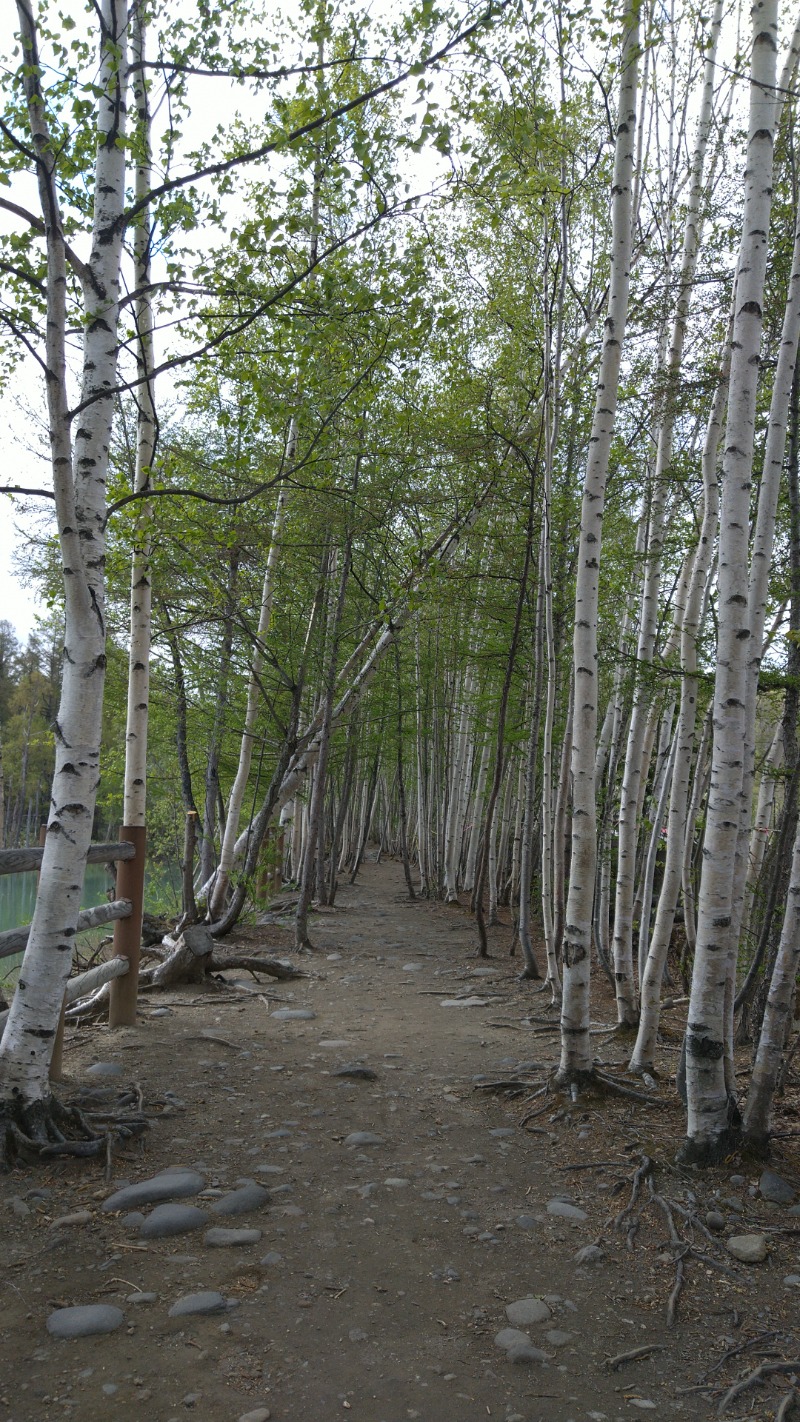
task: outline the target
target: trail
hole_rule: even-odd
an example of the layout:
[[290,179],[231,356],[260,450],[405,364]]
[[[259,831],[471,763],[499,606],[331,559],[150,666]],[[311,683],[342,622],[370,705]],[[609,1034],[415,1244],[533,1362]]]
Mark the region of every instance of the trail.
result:
[[[236,973],[233,990],[218,997],[194,988],[145,999],[136,1028],[83,1030],[67,1043],[68,1089],[91,1083],[90,1065],[102,1063],[168,1106],[137,1154],[117,1158],[110,1185],[97,1165],[67,1163],[20,1171],[0,1183],[5,1239],[0,1345],[0,1422],[40,1422],[73,1416],[81,1422],[276,1419],[286,1422],[328,1422],[347,1416],[363,1422],[480,1422],[617,1422],[640,1413],[701,1419],[714,1415],[712,1397],[683,1392],[729,1348],[780,1324],[787,1294],[780,1278],[796,1255],[796,1240],[774,1245],[785,1267],[742,1270],[732,1280],[693,1264],[673,1331],[663,1325],[674,1273],[663,1218],[645,1215],[634,1253],[607,1223],[627,1199],[639,1149],[659,1151],[680,1120],[638,1112],[634,1103],[551,1104],[529,1134],[517,1125],[526,1105],[475,1089],[484,1081],[512,1077],[522,1064],[555,1062],[557,1038],[547,1035],[545,1002],[516,978],[520,962],[507,958],[509,929],[496,930],[489,964],[477,965],[473,928],[463,908],[407,900],[398,864],[365,864],[355,887],[342,886],[335,911],[312,918],[315,953],[299,960],[309,978],[292,984],[258,985]],[[178,1165],[199,1170],[207,1189],[186,1203],[208,1207],[237,1185],[256,1180],[271,1190],[268,1208],[208,1224],[261,1230],[260,1240],[240,1247],[209,1248],[202,1232],[142,1241],[135,1225],[100,1208],[112,1189]],[[125,1323],[115,1333],[66,1343],[48,1337],[44,1323],[55,1306],[99,1302],[122,1308]],[[233,1306],[208,1316],[170,1318],[175,1300],[199,1290],[219,1291]],[[495,1337],[513,1325],[529,1336],[527,1359],[515,1364]],[[754,1417],[772,1416],[781,1378],[770,1389],[746,1395]],[[697,1193],[737,1195],[724,1172],[693,1180]],[[291,935],[273,926],[246,935],[282,952]],[[721,1391],[758,1356],[747,1352],[716,1378]],[[598,1262],[581,1265],[574,1256],[584,1245],[598,1245]],[[667,1179],[660,1188],[684,1199],[685,1182]],[[638,1350],[640,1354],[612,1372],[607,1359]],[[54,1218],[85,1211],[79,1222],[52,1227]],[[478,998],[483,1005],[442,1007],[458,997]],[[347,1144],[351,1133],[379,1137],[373,1144]],[[362,1077],[335,1075],[343,1067],[369,1069]],[[740,1187],[744,1210],[757,1209]],[[272,1013],[313,1012],[287,1020]]]

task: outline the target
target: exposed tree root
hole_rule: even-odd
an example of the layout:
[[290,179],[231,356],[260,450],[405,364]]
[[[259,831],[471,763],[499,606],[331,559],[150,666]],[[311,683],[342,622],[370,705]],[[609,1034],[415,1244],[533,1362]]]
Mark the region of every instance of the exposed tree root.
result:
[[[716,1414],[721,1417],[730,1405],[735,1400],[751,1387],[759,1385],[765,1378],[782,1373],[795,1373],[800,1374],[800,1360],[790,1361],[765,1361],[753,1370],[747,1377],[732,1385],[721,1400]],[[794,1387],[788,1397],[793,1400],[796,1395]],[[787,1407],[783,1412],[783,1417],[787,1415],[791,1402],[790,1400]],[[780,1407],[788,1400],[785,1397]]]
[[798,1394],[796,1389],[792,1387],[789,1392],[783,1397],[775,1414],[775,1422],[786,1422],[792,1409],[798,1398]]
[[[696,1212],[667,1197],[656,1190],[654,1179],[655,1162],[644,1154],[633,1176],[629,1200],[616,1215],[607,1222],[607,1228],[626,1233],[627,1248],[632,1252],[641,1221],[640,1215],[651,1205],[656,1207],[665,1218],[668,1232],[668,1247],[673,1257],[675,1268],[673,1285],[667,1301],[667,1327],[673,1327],[676,1321],[678,1305],[686,1280],[685,1268],[688,1261],[694,1261],[736,1281],[740,1276],[730,1265],[727,1254],[725,1262],[713,1257],[710,1253],[695,1246],[693,1234],[696,1230],[714,1249],[722,1249]],[[676,1224],[676,1217],[685,1223],[692,1233],[688,1238],[683,1237]],[[645,1184],[649,1193],[641,1205]]]
[[[104,1154],[109,1158],[113,1142],[129,1140],[147,1127],[148,1122],[141,1114],[141,1091],[125,1092],[117,1103],[117,1109],[96,1114],[84,1111],[75,1103],[62,1103],[52,1095],[44,1100],[27,1104],[11,1099],[0,1104],[0,1173],[8,1173],[18,1158],[41,1159],[64,1155],[95,1157]],[[133,1113],[127,1109],[131,1104],[137,1108]]]

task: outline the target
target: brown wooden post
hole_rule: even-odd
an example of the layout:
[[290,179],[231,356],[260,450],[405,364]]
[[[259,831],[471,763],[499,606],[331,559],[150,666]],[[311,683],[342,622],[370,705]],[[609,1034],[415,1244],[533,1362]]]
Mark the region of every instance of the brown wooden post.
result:
[[127,958],[130,965],[128,973],[110,983],[109,1027],[134,1025],[136,1021],[143,907],[144,877],[146,850],[146,830],[144,826],[121,827],[119,834],[120,841],[130,841],[135,845],[136,853],[134,859],[118,861],[116,880],[116,897],[130,899],[132,906],[131,917],[114,921],[113,956]]

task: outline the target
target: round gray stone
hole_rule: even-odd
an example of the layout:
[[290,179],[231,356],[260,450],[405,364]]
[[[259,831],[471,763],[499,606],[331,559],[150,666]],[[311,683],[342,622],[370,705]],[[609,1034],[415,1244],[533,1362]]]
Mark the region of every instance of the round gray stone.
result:
[[212,1314],[224,1311],[227,1307],[225,1297],[218,1292],[206,1290],[186,1295],[178,1299],[169,1309],[169,1317],[173,1318],[194,1315]]
[[709,1210],[705,1216],[705,1223],[709,1230],[720,1231],[725,1228],[725,1217],[721,1212],[714,1210]]
[[194,1231],[208,1223],[208,1216],[205,1211],[195,1206],[171,1203],[157,1205],[146,1218],[140,1229],[140,1237],[147,1239],[166,1238]]
[[278,1265],[283,1259],[283,1255],[279,1252],[275,1250],[271,1250],[266,1255],[261,1258],[260,1263],[263,1266],[268,1267]]
[[545,1337],[548,1343],[557,1348],[563,1347],[573,1339],[574,1333],[564,1330],[556,1329],[552,1329],[545,1332]]
[[344,1144],[350,1147],[360,1147],[381,1145],[385,1143],[384,1138],[376,1133],[368,1131],[356,1131],[349,1134],[345,1139]]
[[119,1309],[109,1305],[84,1305],[58,1309],[49,1315],[46,1326],[51,1336],[63,1339],[72,1339],[110,1333],[119,1328],[124,1321],[124,1313]]
[[279,1021],[310,1020],[314,1020],[316,1016],[315,1012],[308,1008],[301,1008],[297,1009],[278,1009],[270,1014],[272,1018]]
[[215,1227],[208,1230],[204,1235],[204,1243],[209,1246],[218,1248],[233,1247],[239,1247],[257,1243],[262,1238],[262,1231],[257,1229],[229,1229],[221,1227]]
[[507,1350],[507,1356],[509,1361],[514,1364],[521,1365],[542,1364],[549,1361],[552,1356],[528,1343],[526,1344],[516,1344]]
[[772,1202],[783,1205],[792,1205],[796,1197],[795,1188],[772,1170],[764,1169],[759,1181],[759,1190],[763,1198]]
[[764,1234],[751,1234],[731,1237],[726,1243],[728,1250],[734,1258],[745,1263],[756,1263],[761,1262],[767,1257],[767,1240]]
[[518,1227],[524,1230],[528,1230],[535,1229],[538,1223],[537,1219],[532,1215],[524,1213],[516,1217],[516,1223]]
[[101,1208],[105,1212],[135,1209],[141,1205],[179,1199],[196,1194],[205,1187],[205,1178],[195,1170],[173,1168],[165,1170],[155,1176],[116,1191],[104,1201]]
[[507,1327],[501,1330],[495,1335],[494,1341],[497,1346],[506,1351],[515,1346],[526,1345],[531,1345],[531,1340],[528,1334],[516,1328]]
[[526,1297],[526,1298],[513,1302],[506,1307],[506,1314],[510,1324],[522,1328],[547,1321],[551,1316],[551,1312],[547,1305],[538,1298],[534,1297]]
[[547,1202],[547,1212],[552,1216],[574,1221],[585,1221],[588,1217],[587,1212],[582,1209],[567,1202],[556,1199]]
[[268,1204],[270,1198],[269,1191],[263,1186],[253,1183],[241,1187],[225,1195],[213,1203],[210,1208],[213,1214],[225,1216],[234,1216],[261,1209]]
[[590,1244],[583,1247],[577,1251],[574,1257],[575,1263],[581,1266],[594,1265],[594,1266],[602,1264],[606,1257],[605,1251],[597,1245]]
[[150,1304],[157,1301],[158,1295],[154,1292],[137,1291],[126,1296],[125,1302],[133,1305],[146,1304]]
[[259,1407],[239,1416],[238,1422],[269,1422],[271,1415],[270,1409],[264,1407]]
[[123,1068],[121,1064],[112,1062],[98,1062],[89,1066],[86,1070],[86,1075],[96,1078],[111,1078],[123,1075]]

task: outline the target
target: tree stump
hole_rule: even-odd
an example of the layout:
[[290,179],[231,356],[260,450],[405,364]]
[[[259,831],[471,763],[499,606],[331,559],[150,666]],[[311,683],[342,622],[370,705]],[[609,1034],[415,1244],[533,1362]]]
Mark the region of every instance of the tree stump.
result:
[[198,983],[202,982],[209,967],[214,946],[214,939],[206,926],[202,924],[194,924],[186,927],[176,941],[167,959],[154,970],[151,981],[157,987],[167,987],[179,983]]

